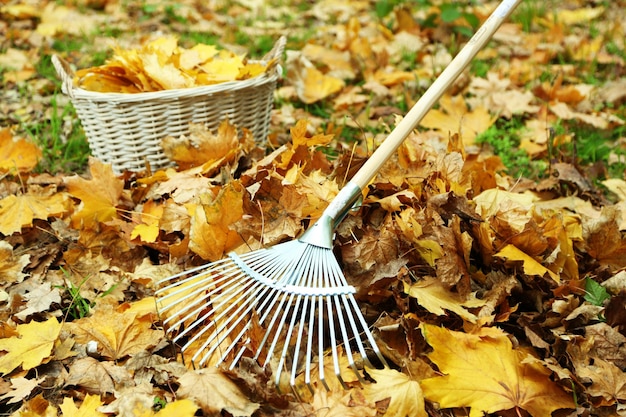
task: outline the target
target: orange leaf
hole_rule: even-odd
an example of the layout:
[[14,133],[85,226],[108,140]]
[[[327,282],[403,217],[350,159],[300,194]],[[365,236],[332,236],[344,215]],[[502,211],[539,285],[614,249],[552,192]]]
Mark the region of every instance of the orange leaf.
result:
[[243,201],[245,189],[238,183],[232,182],[226,186],[210,204],[202,205],[187,205],[192,219],[189,248],[204,259],[215,261],[221,258],[224,253],[233,249],[242,243],[241,236],[230,227],[243,217]]
[[27,172],[32,170],[37,164],[42,155],[41,149],[36,145],[23,139],[15,140],[12,136],[9,128],[0,130],[0,172]]
[[72,219],[75,227],[81,224],[86,227],[92,227],[98,222],[105,222],[113,219],[117,217],[117,205],[122,194],[124,183],[121,179],[116,178],[110,165],[101,162],[94,158],[90,158],[89,165],[91,175],[91,179],[87,180],[76,176],[64,179],[70,194],[82,201],[82,207],[78,212],[74,214]]
[[452,331],[433,325],[424,325],[422,330],[426,340],[434,349],[428,356],[445,376],[430,378],[420,382],[426,398],[439,403],[442,408],[471,407],[469,417],[478,417],[488,413],[512,409],[524,409],[534,416],[549,416],[555,410],[563,408],[575,408],[572,398],[550,379],[550,371],[534,361],[524,362],[527,354],[519,350],[513,349],[511,342],[504,331],[494,328],[481,328],[479,332],[472,334]]

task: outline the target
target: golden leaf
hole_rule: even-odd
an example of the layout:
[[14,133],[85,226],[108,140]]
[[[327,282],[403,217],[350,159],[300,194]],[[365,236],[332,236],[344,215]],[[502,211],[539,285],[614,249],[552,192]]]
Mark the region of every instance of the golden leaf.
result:
[[533,361],[523,362],[527,354],[519,350],[514,349],[505,332],[495,328],[481,328],[477,333],[471,334],[452,331],[433,325],[424,325],[422,329],[427,342],[435,349],[428,356],[438,367],[444,376],[421,380],[421,385],[427,400],[438,402],[442,408],[470,407],[470,417],[478,417],[486,413],[493,413],[504,410],[515,409],[523,409],[533,416],[549,416],[555,410],[563,408],[574,408],[574,401],[560,387],[550,380],[550,371]]
[[472,145],[476,136],[485,131],[492,125],[496,118],[491,116],[485,108],[481,107],[477,107],[473,111],[469,111],[462,96],[452,97],[446,94],[440,101],[440,109],[433,109],[429,111],[423,119],[420,124],[425,127],[441,131],[446,137],[455,133],[459,133],[465,145]]
[[446,314],[445,310],[452,311],[464,319],[472,323],[476,323],[478,317],[471,313],[464,308],[480,307],[484,305],[484,301],[477,299],[473,293],[466,299],[458,293],[454,293],[445,287],[439,279],[431,277],[426,277],[411,285],[404,283],[404,290],[408,295],[417,299],[419,305],[425,308],[432,313],[440,316]]
[[495,256],[502,258],[508,261],[514,262],[518,261],[522,262],[524,273],[528,275],[534,275],[544,277],[547,273],[555,282],[559,283],[560,279],[559,275],[546,268],[538,261],[536,259],[525,253],[512,244],[508,244],[501,250],[494,255]]
[[30,172],[37,164],[42,155],[41,149],[35,144],[23,139],[15,140],[12,135],[9,128],[0,130],[0,172]]
[[374,384],[369,384],[364,387],[364,395],[371,401],[376,402],[390,398],[390,402],[385,414],[390,416],[415,417],[427,417],[424,404],[424,397],[420,383],[403,373],[392,369],[386,368],[380,370],[367,368],[367,373],[377,382]]
[[134,227],[131,233],[131,239],[134,239],[138,237],[144,242],[149,242],[147,243],[155,242],[159,235],[160,231],[159,223],[164,211],[164,205],[156,202],[153,200],[148,200],[144,205],[140,215],[142,223],[139,224]]
[[73,399],[65,397],[60,407],[63,417],[102,417],[106,416],[105,414],[97,411],[97,408],[104,404],[98,395],[93,395],[87,394],[79,407],[77,407]]
[[92,227],[98,222],[105,222],[113,219],[117,217],[117,205],[123,192],[124,182],[120,179],[116,178],[110,165],[101,162],[94,158],[90,158],[89,165],[91,175],[91,179],[87,180],[77,176],[66,178],[65,181],[68,187],[68,192],[73,196],[81,200],[83,204],[80,210],[72,216],[74,226],[82,225],[86,227]]
[[60,216],[68,211],[69,199],[65,193],[57,193],[50,196],[39,196],[27,194],[19,195],[10,195],[0,201],[0,233],[8,236],[19,231],[24,227],[31,227],[34,219],[40,219],[47,220],[49,217]]
[[53,317],[44,322],[31,322],[27,324],[22,324],[17,326],[18,336],[14,336],[9,338],[0,339],[0,351],[7,352],[0,359],[0,373],[7,374],[16,368],[21,365],[23,370],[29,370],[43,363],[50,355],[54,346],[54,343],[58,337],[62,324]]

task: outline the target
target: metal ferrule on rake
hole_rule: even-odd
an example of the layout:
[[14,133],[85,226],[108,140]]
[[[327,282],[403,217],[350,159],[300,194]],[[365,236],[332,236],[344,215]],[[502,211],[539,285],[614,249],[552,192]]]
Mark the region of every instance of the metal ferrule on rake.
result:
[[333,200],[315,224],[297,240],[239,255],[231,253],[228,258],[164,279],[156,292],[158,309],[167,332],[175,343],[179,345],[184,359],[188,356],[195,367],[228,362],[233,368],[243,356],[249,356],[264,366],[271,365],[275,374],[276,385],[280,385],[282,372],[288,372],[290,386],[295,386],[299,375],[303,375],[304,383],[311,387],[316,376],[327,389],[327,364],[343,385],[342,373],[345,363],[360,377],[358,369],[362,362],[369,366],[368,353],[375,355],[382,364],[386,364],[354,296],[355,288],[349,285],[332,251],[334,230],[360,197],[370,181],[495,32],[521,0],[503,0],[493,13],[372,155]]
[[356,184],[352,182],[348,182],[340,191],[324,211],[321,216],[298,240],[302,242],[314,245],[323,248],[332,249],[333,245],[333,237],[335,229],[347,214],[362,197],[362,189]]

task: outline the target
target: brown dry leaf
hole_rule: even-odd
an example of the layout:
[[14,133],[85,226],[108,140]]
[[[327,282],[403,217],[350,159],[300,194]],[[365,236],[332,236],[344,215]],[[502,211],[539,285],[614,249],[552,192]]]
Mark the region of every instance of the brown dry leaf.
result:
[[424,398],[420,382],[401,372],[388,368],[380,369],[372,369],[368,368],[367,373],[377,382],[373,384],[369,384],[364,387],[364,394],[367,399],[374,402],[390,399],[385,415],[393,416],[412,417],[427,417],[427,413],[425,409]]
[[82,201],[80,209],[72,217],[72,222],[75,227],[82,227],[91,228],[95,226],[97,222],[105,222],[117,218],[117,206],[122,195],[124,184],[123,180],[117,178],[113,172],[111,165],[105,164],[90,156],[89,163],[89,167],[91,175],[91,179],[87,180],[77,176],[69,177],[64,180],[67,185],[69,193]]
[[0,352],[7,352],[0,356],[0,373],[5,374],[9,373],[21,365],[23,370],[28,370],[40,365],[51,355],[54,344],[59,335],[62,325],[53,317],[44,322],[31,322],[27,324],[22,324],[17,326],[17,330],[18,336],[0,339]]
[[100,361],[91,357],[85,357],[74,361],[70,366],[67,379],[65,382],[67,386],[78,386],[90,393],[97,394],[114,393],[117,386],[127,386],[133,384],[132,375],[126,367],[120,366],[108,361]]
[[588,254],[602,264],[617,270],[626,266],[626,240],[619,231],[620,209],[615,206],[606,206],[602,208],[600,217],[596,219],[583,218],[583,236],[584,244],[583,246]]
[[11,246],[8,242],[2,240],[0,243],[0,282],[7,284],[22,282],[27,275],[21,271],[29,264],[30,258],[30,254],[15,255]]
[[14,138],[9,128],[0,129],[0,172],[16,173],[17,172],[28,172],[35,168],[42,155],[41,149],[35,144],[24,139],[18,139]]
[[572,398],[550,379],[550,372],[541,365],[534,362],[524,363],[525,352],[514,349],[506,333],[496,328],[483,328],[472,334],[451,331],[434,325],[424,325],[422,329],[427,342],[435,349],[428,356],[445,376],[430,378],[420,382],[425,396],[428,400],[438,402],[442,408],[461,407],[470,407],[470,417],[478,417],[484,414],[513,409],[522,409],[534,416],[549,416],[555,410],[563,408],[575,408]]
[[61,304],[61,294],[58,287],[52,288],[50,282],[45,282],[39,285],[34,290],[23,295],[23,299],[28,301],[26,303],[26,308],[18,312],[15,316],[24,321],[29,316],[38,313],[47,311],[53,303]]
[[591,380],[591,384],[586,391],[590,396],[601,398],[602,400],[600,405],[605,406],[614,404],[626,400],[626,374],[616,365],[600,358],[594,357],[591,364],[576,364],[576,373],[579,378],[587,378]]
[[73,399],[65,397],[59,407],[64,417],[105,417],[105,414],[96,410],[103,405],[99,395],[93,395],[87,394],[80,405],[80,407],[77,407]]
[[469,111],[463,97],[459,96],[453,97],[446,95],[440,100],[440,109],[433,109],[429,111],[420,123],[421,126],[441,131],[445,137],[455,133],[459,133],[465,146],[472,145],[476,136],[489,128],[495,120],[484,107],[477,107]]
[[41,219],[46,220],[50,217],[58,217],[62,216],[69,211],[70,203],[67,194],[60,192],[47,196],[40,196],[29,194],[16,195],[12,194],[0,200],[0,233],[8,236],[16,232],[21,231],[22,227],[32,227],[34,219]]
[[417,299],[419,305],[425,308],[432,313],[441,316],[446,314],[445,310],[452,311],[464,319],[472,323],[476,323],[478,317],[462,307],[471,308],[482,307],[485,303],[472,294],[467,298],[462,297],[460,294],[451,292],[439,279],[431,277],[426,277],[415,283],[411,284],[404,283],[404,292]]
[[323,389],[316,390],[311,404],[315,411],[315,416],[326,417],[373,417],[378,415],[374,406],[356,405],[351,405],[351,392],[342,390],[329,392]]
[[499,74],[490,71],[485,78],[475,77],[470,81],[469,91],[475,96],[467,100],[474,107],[482,107],[488,109],[493,113],[509,118],[516,114],[529,113],[535,113],[539,110],[539,106],[533,105],[530,102],[536,99],[530,91],[521,91],[511,88],[512,81],[507,78],[501,78]]
[[[161,145],[166,156],[177,163],[180,169],[185,170],[196,166],[200,166],[211,161],[215,161],[225,158],[229,155],[233,156],[240,150],[240,141],[237,128],[226,119],[219,124],[216,135],[209,131],[205,125],[201,124],[191,123],[189,127],[189,136],[181,135],[178,139],[170,136],[164,138]],[[244,137],[241,142],[245,142],[245,134]]]
[[115,308],[109,304],[101,302],[93,309],[92,315],[67,324],[68,328],[75,336],[75,340],[79,343],[97,342],[99,353],[104,357],[111,360],[117,360],[137,353],[155,346],[163,337],[162,331],[152,329],[152,324],[155,317],[153,311],[135,311],[131,308],[125,309],[125,305]]
[[250,416],[259,408],[259,404],[253,402],[244,396],[238,387],[219,370],[215,367],[202,369],[188,372],[179,378],[179,387],[176,393],[178,397],[191,399],[201,406],[202,410],[209,415],[218,414],[223,410],[233,415],[242,416]]
[[0,397],[0,401],[9,400],[5,403],[10,404],[18,403],[23,400],[30,395],[35,388],[45,380],[45,377],[37,379],[33,378],[28,379],[23,377],[18,377],[16,378],[11,378],[11,391],[8,392]]
[[208,204],[200,205],[188,205],[189,213],[192,217],[189,248],[204,259],[215,261],[221,258],[225,252],[232,250],[244,242],[232,226],[243,217],[243,200],[246,191],[240,183],[232,181],[220,191],[217,197]]

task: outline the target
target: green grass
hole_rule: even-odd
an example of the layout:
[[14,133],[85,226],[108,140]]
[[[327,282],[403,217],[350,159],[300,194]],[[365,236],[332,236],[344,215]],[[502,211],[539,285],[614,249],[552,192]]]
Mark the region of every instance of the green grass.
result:
[[42,150],[42,157],[37,168],[37,172],[49,172],[53,173],[64,172],[82,172],[87,165],[89,150],[87,139],[81,127],[77,116],[71,103],[67,103],[63,107],[59,107],[56,94],[50,101],[50,117],[34,123],[23,123],[21,127],[25,130],[32,139]]
[[546,16],[548,8],[549,7],[553,8],[552,2],[547,2],[544,0],[526,0],[521,3],[512,14],[511,19],[512,22],[521,24],[522,28],[525,32],[532,32],[534,27],[539,18]]
[[514,177],[539,178],[546,171],[547,161],[532,161],[525,150],[519,148],[520,140],[519,135],[523,128],[522,121],[514,118],[510,120],[504,119],[499,119],[486,131],[479,135],[476,139],[476,143],[489,145],[493,150],[494,154],[500,157],[503,163],[507,168],[509,174]]

